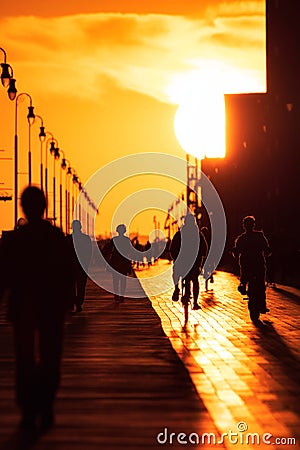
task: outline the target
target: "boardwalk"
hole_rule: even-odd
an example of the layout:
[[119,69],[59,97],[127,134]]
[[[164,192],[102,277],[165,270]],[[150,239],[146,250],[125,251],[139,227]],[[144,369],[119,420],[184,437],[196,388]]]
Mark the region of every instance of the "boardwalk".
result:
[[[63,367],[62,386],[56,403],[57,419],[57,427],[36,442],[34,448],[39,449],[72,450],[125,449],[131,450],[147,448],[152,449],[159,447],[156,437],[166,427],[172,432],[217,432],[212,420],[197,393],[190,379],[188,372],[175,352],[162,330],[160,320],[146,297],[137,299],[128,299],[116,309],[111,295],[89,281],[84,311],[79,315],[73,315],[67,323]],[[2,312],[0,332],[0,359],[1,367],[0,390],[0,414],[1,418],[0,439],[0,450],[25,449],[24,436],[19,439],[16,425],[19,419],[13,396],[13,370],[12,343],[10,327],[5,321]],[[103,270],[101,277],[110,276]],[[171,448],[182,448],[176,444]]]
[[[217,274],[212,291],[201,293],[202,311],[191,312],[189,325],[183,330],[183,312],[180,304],[171,302],[169,266],[165,261],[156,266],[136,272],[147,295],[135,299],[136,284],[130,285],[128,291],[132,296],[115,309],[111,294],[89,281],[83,313],[68,318],[63,365],[62,384],[56,404],[57,427],[34,442],[27,442],[17,434],[18,413],[13,396],[13,366],[11,329],[4,319],[3,306],[0,317],[0,415],[1,419],[0,438],[0,449],[7,450],[34,448],[40,450],[153,449],[165,447],[157,442],[157,435],[165,429],[176,434],[168,448],[271,448],[261,440],[264,432],[273,436],[268,439],[273,448],[300,448],[299,443],[289,446],[287,439],[299,436],[299,366],[299,316],[300,310],[298,292],[288,288],[268,289],[270,312],[261,328],[256,328],[249,319],[245,301],[236,290],[237,281],[234,276],[221,272]],[[202,446],[178,444],[178,433],[196,437],[211,432],[211,445],[205,440]],[[241,442],[247,432],[259,434],[261,445],[246,445]],[[213,436],[220,441],[222,433],[236,433],[230,440],[225,436],[223,444],[213,445]],[[151,292],[157,289],[158,280],[166,290],[163,294],[152,296]],[[284,438],[281,445],[275,443],[275,438]],[[163,278],[156,279],[155,275],[166,272]],[[100,276],[105,278],[110,275],[101,270]]]
[[202,282],[200,301],[203,310],[191,312],[189,325],[184,329],[183,309],[180,304],[171,301],[172,288],[160,295],[152,296],[150,292],[157,291],[157,284],[163,279],[160,274],[165,273],[163,286],[171,286],[170,267],[168,263],[161,261],[159,265],[150,269],[151,276],[145,271],[138,273],[143,286],[162,322],[164,330],[177,353],[189,371],[194,384],[220,433],[225,433],[229,430],[237,431],[237,424],[243,421],[249,432],[257,433],[261,436],[265,433],[273,434],[269,442],[275,445],[275,437],[284,437],[282,446],[278,445],[274,448],[287,448],[285,438],[298,436],[296,448],[300,448],[300,386],[299,382],[300,356],[300,300],[299,291],[281,286],[276,289],[268,288],[267,293],[269,314],[262,316],[263,321],[261,327],[255,327],[250,320],[247,308],[247,302],[237,291],[238,280],[233,275],[220,272],[215,276],[215,283],[209,285],[210,290],[206,293]]

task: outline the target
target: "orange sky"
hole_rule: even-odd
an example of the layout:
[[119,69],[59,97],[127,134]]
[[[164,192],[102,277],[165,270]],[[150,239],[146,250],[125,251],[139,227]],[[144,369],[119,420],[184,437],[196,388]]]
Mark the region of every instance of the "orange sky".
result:
[[[189,86],[197,96],[197,84],[213,83],[224,93],[265,91],[265,1],[259,1],[145,1],[83,1],[61,2],[53,1],[44,3],[33,1],[6,3],[1,6],[0,29],[0,46],[6,50],[8,62],[13,66],[18,92],[27,92],[32,96],[35,112],[43,117],[46,128],[52,132],[83,182],[102,166],[117,158],[135,153],[154,151],[185,157],[185,153],[178,144],[173,129],[174,114]],[[0,131],[0,157],[13,157],[14,104],[8,100],[5,90],[1,86],[0,93],[1,118]],[[28,139],[26,117],[28,104],[26,99],[18,106],[19,116],[20,172],[26,172]],[[13,161],[0,160],[0,186],[8,189],[13,186]],[[0,202],[0,229],[12,228],[13,223],[13,202]],[[39,159],[38,124],[32,126],[33,180],[38,182]],[[101,220],[97,220],[97,232],[109,231],[112,211],[100,211]],[[145,217],[135,226],[142,232],[149,232],[153,224],[143,224]],[[26,182],[26,175],[19,175],[20,186]],[[114,202],[118,203],[118,191],[114,188]],[[147,220],[154,215],[152,210]]]

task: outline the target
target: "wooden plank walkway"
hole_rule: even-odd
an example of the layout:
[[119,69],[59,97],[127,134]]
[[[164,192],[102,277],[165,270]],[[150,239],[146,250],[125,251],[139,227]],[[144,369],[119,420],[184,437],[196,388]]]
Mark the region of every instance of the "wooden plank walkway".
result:
[[[89,281],[87,287],[83,313],[73,315],[67,320],[62,371],[62,381],[55,408],[57,415],[55,428],[33,442],[25,439],[18,431],[19,412],[14,401],[14,371],[13,348],[11,326],[5,321],[3,305],[0,310],[0,450],[24,450],[33,447],[38,450],[69,450],[128,449],[133,450],[162,448],[157,441],[157,435],[167,427],[169,433],[214,433],[218,434],[212,420],[192,383],[188,372],[172,347],[161,326],[160,320],[147,297],[126,299],[124,303],[116,307],[112,295]],[[176,439],[171,448],[182,448],[183,444],[176,444]],[[100,276],[105,277],[111,276],[102,269]]]

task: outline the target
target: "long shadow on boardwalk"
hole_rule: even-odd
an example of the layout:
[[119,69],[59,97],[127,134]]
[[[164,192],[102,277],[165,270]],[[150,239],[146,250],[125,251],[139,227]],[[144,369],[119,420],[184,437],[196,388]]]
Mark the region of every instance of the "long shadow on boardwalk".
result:
[[[274,381],[281,385],[284,392],[284,396],[288,410],[300,415],[300,405],[298,396],[299,390],[299,381],[300,361],[296,354],[293,353],[289,347],[284,341],[283,337],[278,333],[270,321],[258,322],[257,329],[258,333],[251,338],[256,344],[260,346],[262,355],[269,356],[267,357],[266,370],[271,374]],[[265,401],[272,410],[276,410],[276,406],[273,408],[272,400]]]
[[[35,441],[19,440],[15,430],[18,418],[15,406],[10,403],[12,395],[6,396],[6,400],[0,408],[2,425],[0,433],[0,449],[23,450],[32,447],[41,450],[51,449],[60,450],[136,449],[161,447],[155,437],[167,427],[169,433],[217,433],[212,421],[196,392],[187,371],[176,354],[162,329],[160,321],[147,297],[128,299],[116,309],[111,295],[90,281],[87,287],[87,296],[83,312],[70,318],[66,327],[65,348],[64,354],[62,384],[56,404],[57,418],[57,425],[51,432]],[[5,366],[2,375],[7,379],[12,377],[12,364]],[[4,388],[12,390],[12,382],[7,382],[0,385],[0,397]],[[173,438],[172,448],[182,448],[182,444],[176,443]],[[0,339],[5,338],[5,334],[0,331]]]

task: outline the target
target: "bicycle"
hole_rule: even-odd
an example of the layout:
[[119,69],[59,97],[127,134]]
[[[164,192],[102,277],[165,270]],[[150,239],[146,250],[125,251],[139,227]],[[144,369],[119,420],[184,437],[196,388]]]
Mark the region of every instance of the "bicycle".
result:
[[[239,290],[242,294],[246,294],[248,297],[248,308],[251,320],[255,323],[259,321],[260,315],[270,311],[266,306],[266,286],[265,279],[261,277],[253,275],[249,278],[247,290],[245,285],[240,285]],[[241,286],[245,286],[242,289]]]

